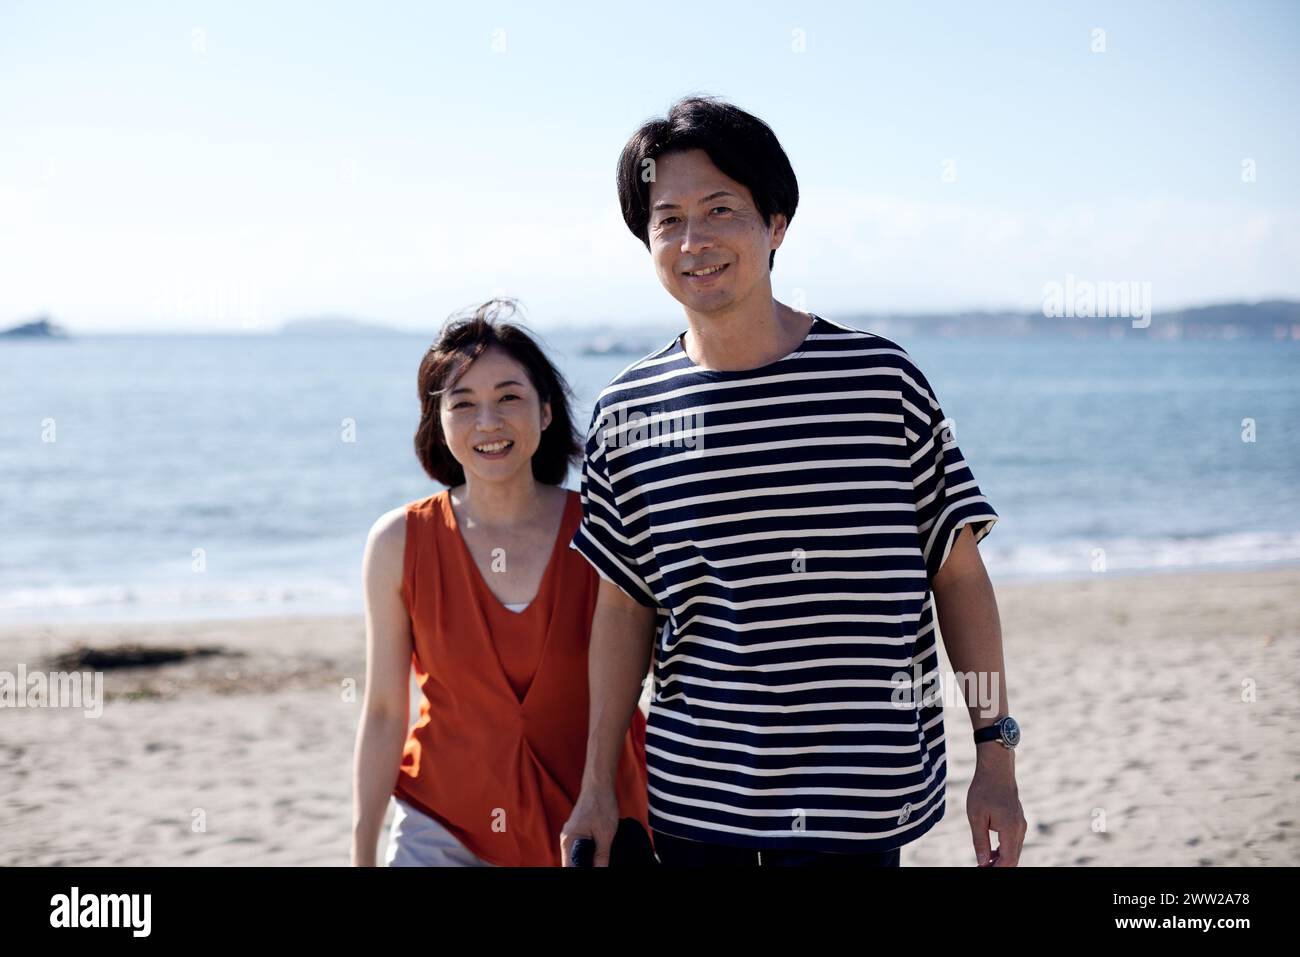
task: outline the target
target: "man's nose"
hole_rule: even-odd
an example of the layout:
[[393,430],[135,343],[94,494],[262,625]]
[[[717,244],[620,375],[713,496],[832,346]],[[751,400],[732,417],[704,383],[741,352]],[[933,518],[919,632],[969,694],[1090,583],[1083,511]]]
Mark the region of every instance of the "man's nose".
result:
[[681,251],[685,253],[694,254],[713,245],[713,232],[705,220],[695,217],[690,217],[686,222],[683,229]]

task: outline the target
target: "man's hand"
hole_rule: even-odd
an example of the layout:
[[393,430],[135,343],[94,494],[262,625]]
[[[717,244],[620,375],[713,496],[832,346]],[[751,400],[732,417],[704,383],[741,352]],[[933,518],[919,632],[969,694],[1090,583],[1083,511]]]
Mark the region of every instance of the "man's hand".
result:
[[571,867],[570,857],[572,845],[578,838],[587,837],[595,840],[594,867],[608,867],[610,850],[619,822],[619,811],[615,786],[604,787],[586,786],[581,792],[570,817],[561,830],[561,846],[562,866]]
[[[967,810],[978,866],[1012,867],[1018,865],[1020,852],[1028,826],[1019,800],[1011,754],[994,756],[991,752],[988,757],[979,757],[967,797]],[[997,832],[1000,846],[990,851],[990,832]],[[983,749],[1001,749],[1001,745],[990,742],[976,746]]]

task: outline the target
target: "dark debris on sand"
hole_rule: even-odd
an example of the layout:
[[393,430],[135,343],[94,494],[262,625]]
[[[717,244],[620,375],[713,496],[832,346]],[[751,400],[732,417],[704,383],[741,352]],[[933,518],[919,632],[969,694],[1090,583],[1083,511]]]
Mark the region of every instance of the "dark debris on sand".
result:
[[86,669],[104,671],[119,668],[151,667],[185,661],[195,658],[217,655],[243,656],[243,652],[232,652],[215,646],[148,646],[137,643],[124,643],[119,645],[94,647],[80,644],[69,651],[54,657],[51,661],[61,670],[73,671]]

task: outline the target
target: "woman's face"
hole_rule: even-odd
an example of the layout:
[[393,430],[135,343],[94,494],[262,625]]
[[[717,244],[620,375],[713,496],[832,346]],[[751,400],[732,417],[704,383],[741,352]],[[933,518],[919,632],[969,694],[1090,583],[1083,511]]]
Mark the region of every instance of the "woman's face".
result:
[[540,444],[541,434],[551,421],[550,403],[541,401],[524,367],[503,350],[490,346],[461,373],[442,394],[440,405],[441,426],[451,454],[470,476],[482,481],[499,482],[514,478],[519,469],[531,469],[531,459]]

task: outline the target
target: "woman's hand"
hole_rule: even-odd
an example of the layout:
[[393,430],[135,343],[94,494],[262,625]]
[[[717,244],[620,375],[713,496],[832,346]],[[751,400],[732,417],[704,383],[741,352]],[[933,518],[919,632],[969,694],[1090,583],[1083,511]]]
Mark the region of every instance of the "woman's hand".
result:
[[587,786],[583,788],[571,814],[561,831],[561,852],[562,866],[571,866],[570,857],[573,844],[578,838],[586,837],[595,840],[594,867],[608,867],[610,850],[619,822],[619,809],[614,784],[603,786]]

